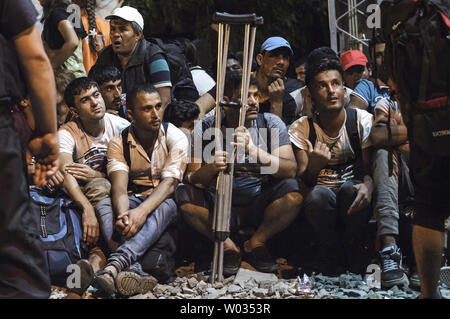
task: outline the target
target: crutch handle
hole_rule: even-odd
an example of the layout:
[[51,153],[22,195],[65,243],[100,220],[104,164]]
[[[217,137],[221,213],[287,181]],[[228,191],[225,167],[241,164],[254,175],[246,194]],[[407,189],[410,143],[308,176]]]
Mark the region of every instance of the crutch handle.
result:
[[245,24],[262,25],[264,20],[263,21],[263,17],[257,17],[255,13],[251,14],[233,14],[216,12],[213,17],[213,22],[217,23],[232,24]]
[[241,108],[241,106],[242,106],[240,102],[227,101],[223,100],[219,102],[219,105],[223,107],[225,106],[226,107],[237,108]]

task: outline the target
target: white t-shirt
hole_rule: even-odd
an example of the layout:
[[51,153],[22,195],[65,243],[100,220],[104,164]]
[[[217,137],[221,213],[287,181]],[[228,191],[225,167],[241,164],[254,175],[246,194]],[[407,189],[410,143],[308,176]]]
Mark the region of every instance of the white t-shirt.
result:
[[[355,157],[355,153],[351,146],[345,125],[345,121],[337,137],[329,137],[314,120],[314,126],[317,137],[316,142],[319,141],[326,144],[329,148],[331,153],[331,157],[327,167],[321,170],[317,179],[317,184],[331,188],[335,188],[340,186],[346,181],[354,177],[353,169],[352,161]],[[291,125],[289,131],[290,139],[293,144],[300,149],[308,151],[308,145],[305,141],[309,139],[309,126],[308,117],[303,116]],[[364,110],[357,109],[357,115],[358,129],[360,138],[361,148],[365,149],[372,146],[369,136],[371,131],[373,115]]]
[[206,93],[213,88],[216,84],[214,80],[206,71],[199,67],[195,67],[191,69],[191,73],[193,78],[193,81],[195,85],[200,96],[204,95]]
[[104,118],[105,128],[103,135],[99,137],[93,137],[84,132],[78,119],[65,124],[58,130],[59,152],[71,154],[75,163],[85,164],[98,171],[106,172],[107,156],[107,148],[111,139],[125,128],[131,124],[128,121],[118,116],[106,113]]

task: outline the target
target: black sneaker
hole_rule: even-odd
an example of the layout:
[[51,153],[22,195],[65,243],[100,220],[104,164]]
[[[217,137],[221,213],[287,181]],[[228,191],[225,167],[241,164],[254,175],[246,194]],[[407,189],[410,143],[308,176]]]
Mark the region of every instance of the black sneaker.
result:
[[240,267],[241,263],[241,254],[233,250],[226,250],[225,252],[224,250],[223,265],[223,275],[227,277],[234,275],[237,273]]
[[279,265],[275,263],[274,259],[270,254],[265,246],[259,246],[252,250],[251,252],[245,253],[245,260],[251,265],[258,270],[262,272],[269,273],[274,272],[279,269]]
[[387,288],[392,287],[396,285],[406,285],[409,283],[406,275],[402,266],[402,256],[399,248],[395,245],[384,248],[380,253],[381,265],[381,283],[382,287]]

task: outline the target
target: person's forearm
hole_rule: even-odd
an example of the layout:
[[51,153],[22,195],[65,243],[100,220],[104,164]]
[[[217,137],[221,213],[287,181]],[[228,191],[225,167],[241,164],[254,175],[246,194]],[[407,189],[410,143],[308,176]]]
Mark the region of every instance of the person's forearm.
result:
[[205,117],[206,114],[212,110],[215,106],[215,99],[208,93],[206,93],[200,97],[195,103],[199,106],[200,112],[199,116],[199,120]]
[[371,138],[370,136],[372,142],[375,147],[381,147],[396,146],[404,144],[408,141],[407,130],[405,126],[401,125],[391,125],[391,140],[389,141],[387,125],[378,124],[378,125],[373,126],[371,133]]
[[83,212],[88,206],[92,206],[88,199],[84,194],[81,189],[76,180],[71,174],[64,173],[64,187],[66,188],[67,192],[72,199],[73,200],[81,207],[83,208]]
[[178,180],[174,178],[164,178],[160,183],[154,190],[146,200],[139,205],[139,207],[146,216],[150,215],[153,211],[159,207],[161,203],[172,195],[178,183]]
[[266,167],[278,167],[277,171],[273,175],[274,177],[281,178],[295,178],[297,166],[295,161],[289,160],[275,156],[259,148],[255,147],[250,150],[249,155],[257,159],[258,163],[259,163]]
[[40,38],[36,28],[33,28],[30,32],[25,35],[27,42],[35,42],[31,51],[23,52],[27,49],[22,46],[22,42],[17,48],[19,57],[21,61],[22,69],[27,80],[27,85],[29,89],[29,94],[36,127],[35,132],[37,136],[42,136],[48,133],[55,133],[57,128],[56,113],[56,90],[53,72],[50,62],[45,52]]
[[161,98],[161,103],[163,111],[163,113],[166,107],[171,101],[171,87],[160,87],[162,88],[157,88]]
[[206,186],[210,185],[210,184],[214,178],[216,178],[218,172],[215,170],[212,164],[206,164],[196,171],[188,174],[188,182],[195,185],[200,184]]
[[66,62],[67,59],[73,54],[77,47],[78,46],[73,43],[67,42],[65,42],[61,48],[57,50],[51,50],[50,57],[51,55],[51,62],[52,66],[54,69],[59,67]]
[[315,167],[311,165],[311,164],[310,160],[306,169],[300,177],[304,182],[305,184],[309,186],[313,186],[316,185],[317,181],[317,178],[321,170],[321,169]]
[[127,186],[121,185],[114,185],[113,183],[111,195],[112,197],[112,203],[114,211],[116,216],[120,216],[123,213],[129,210],[129,200],[127,190]]

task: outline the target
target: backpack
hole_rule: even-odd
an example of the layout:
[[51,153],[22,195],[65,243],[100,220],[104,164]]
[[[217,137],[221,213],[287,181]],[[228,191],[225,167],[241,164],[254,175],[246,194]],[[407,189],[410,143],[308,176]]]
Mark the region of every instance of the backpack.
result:
[[193,80],[192,75],[188,66],[183,47],[178,41],[168,42],[164,42],[158,38],[149,38],[148,41],[154,45],[158,46],[162,50],[170,69],[170,74],[172,85],[172,96],[178,100],[186,100],[194,102],[199,98],[198,92]]
[[[359,134],[358,127],[357,117],[357,113],[356,109],[350,108],[345,108],[346,114],[346,120],[345,125],[350,144],[355,154],[354,173],[356,179],[363,179],[363,170],[362,151]],[[314,148],[317,136],[313,123],[313,118],[310,116],[308,116],[308,120],[310,129],[308,138]]]
[[140,261],[143,270],[156,278],[159,283],[170,283],[177,277],[175,271],[175,256],[177,245],[176,246],[177,234],[177,229],[173,226],[171,226],[167,229],[166,229],[158,240],[142,257]]
[[411,148],[418,147],[426,153],[432,156],[444,156],[450,154],[450,94],[450,65],[447,60],[450,55],[450,3],[445,0],[384,0],[381,5],[381,14],[383,33],[386,40],[385,59],[383,69],[385,79],[391,77],[396,83],[401,94],[399,98],[402,103],[409,106],[407,110],[402,110],[408,127],[408,134],[411,141]]
[[79,259],[86,258],[87,254],[87,248],[82,238],[82,229],[80,219],[80,208],[70,199],[63,196],[58,192],[51,192],[38,188],[32,188],[30,191],[30,209],[32,213],[40,216],[40,221],[38,233],[44,252],[44,258],[48,265],[51,283],[60,286],[65,286],[66,278],[71,274],[66,271],[68,266],[76,263]]

